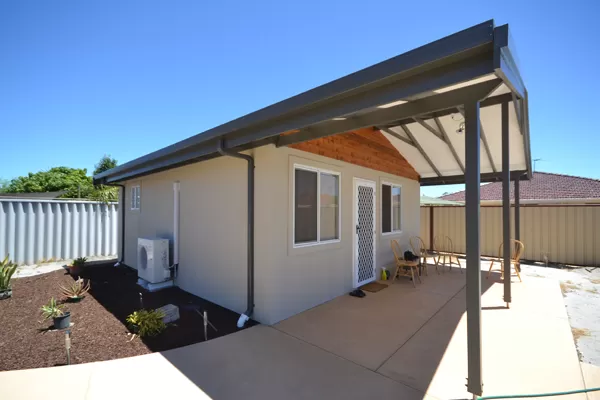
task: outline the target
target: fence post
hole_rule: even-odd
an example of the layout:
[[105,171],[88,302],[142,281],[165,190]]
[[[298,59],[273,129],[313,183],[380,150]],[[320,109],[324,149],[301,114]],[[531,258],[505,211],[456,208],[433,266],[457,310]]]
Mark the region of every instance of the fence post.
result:
[[430,251],[433,251],[433,247],[434,229],[434,209],[432,205],[428,208],[430,209],[430,213],[429,217],[430,221],[429,228],[430,232],[429,233],[429,247]]

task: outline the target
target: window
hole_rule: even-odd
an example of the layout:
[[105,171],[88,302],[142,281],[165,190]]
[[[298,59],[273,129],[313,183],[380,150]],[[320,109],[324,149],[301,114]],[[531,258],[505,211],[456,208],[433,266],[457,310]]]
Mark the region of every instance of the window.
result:
[[384,183],[382,186],[382,233],[392,233],[401,231],[402,213],[401,214],[402,205],[401,186],[397,185]]
[[139,210],[140,208],[141,194],[140,190],[140,186],[135,186],[131,187],[131,210]]
[[315,168],[294,165],[294,245],[299,246],[331,242],[340,240],[340,173],[326,171]]

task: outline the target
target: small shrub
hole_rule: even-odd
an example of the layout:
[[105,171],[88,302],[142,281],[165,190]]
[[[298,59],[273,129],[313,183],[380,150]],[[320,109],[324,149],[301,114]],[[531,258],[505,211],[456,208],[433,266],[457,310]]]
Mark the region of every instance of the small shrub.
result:
[[87,263],[87,258],[85,257],[81,257],[74,259],[72,265],[76,267],[81,267],[85,266],[86,261]]
[[161,312],[156,310],[143,310],[136,311],[129,315],[126,320],[133,331],[141,337],[150,336],[155,336],[161,333],[166,327],[162,319],[165,315]]
[[81,278],[75,281],[70,285],[68,287],[60,286],[61,291],[63,295],[72,300],[77,300],[83,298],[85,294],[89,291],[90,287],[89,282],[85,281]]
[[8,254],[0,264],[0,291],[8,290],[11,286],[10,281],[17,268],[17,264],[12,263],[8,258]]
[[41,307],[42,317],[43,315],[44,319],[49,319],[59,317],[63,315],[64,314],[63,310],[63,306],[58,304],[55,299],[54,297],[50,299],[49,303]]

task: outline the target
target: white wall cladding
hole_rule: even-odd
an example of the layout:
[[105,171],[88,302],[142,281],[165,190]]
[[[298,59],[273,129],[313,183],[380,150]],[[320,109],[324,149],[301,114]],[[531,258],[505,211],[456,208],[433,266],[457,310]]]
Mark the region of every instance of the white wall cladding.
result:
[[118,206],[115,202],[110,204],[82,201],[15,199],[0,199],[0,257],[4,258],[8,254],[12,261],[19,264],[32,264],[52,260],[72,259],[77,257],[108,256],[116,255],[118,251]]
[[[520,236],[525,246],[523,259],[543,262],[546,256],[550,262],[577,265],[596,266],[600,265],[600,205],[531,205],[520,205]],[[465,208],[460,206],[446,207],[433,207],[433,236],[442,235],[450,237],[454,243],[456,252],[465,254]],[[502,240],[502,206],[482,206],[481,211],[481,255],[498,256],[498,248]],[[421,207],[421,221],[420,228],[421,236],[428,248],[430,244],[430,207]],[[511,228],[514,233],[514,208],[511,208]]]

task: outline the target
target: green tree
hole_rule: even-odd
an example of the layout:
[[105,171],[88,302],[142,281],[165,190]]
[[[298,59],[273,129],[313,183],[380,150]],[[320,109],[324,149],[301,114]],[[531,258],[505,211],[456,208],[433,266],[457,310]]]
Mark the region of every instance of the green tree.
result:
[[0,178],[0,193],[6,192],[7,186],[8,186],[10,182],[9,180]]
[[113,158],[108,155],[104,155],[96,165],[94,170],[93,175],[96,175],[100,173],[116,167],[118,164],[117,160]]
[[[103,185],[96,185],[91,193],[90,192],[89,198],[93,200],[104,202],[109,202],[118,201],[118,195],[119,189],[115,187]],[[118,164],[117,160],[105,154],[95,166],[94,175],[95,175],[113,168],[117,166]]]
[[[0,179],[0,191],[11,193],[28,193],[45,192],[66,191],[61,197],[66,198],[86,198],[99,201],[109,202],[118,200],[118,188],[109,186],[100,185],[94,186],[92,177],[88,176],[86,169],[68,168],[70,167],[54,167],[49,170],[30,173],[26,176],[17,177],[4,185]],[[95,166],[94,174],[102,172],[115,167],[118,161],[105,154]]]
[[42,192],[67,191],[60,197],[71,198],[78,198],[76,197],[86,198],[93,190],[92,178],[86,175],[88,170],[65,167],[56,167],[49,170],[35,173],[30,173],[26,176],[22,176],[11,180],[7,186],[5,191],[9,193],[31,193]]

